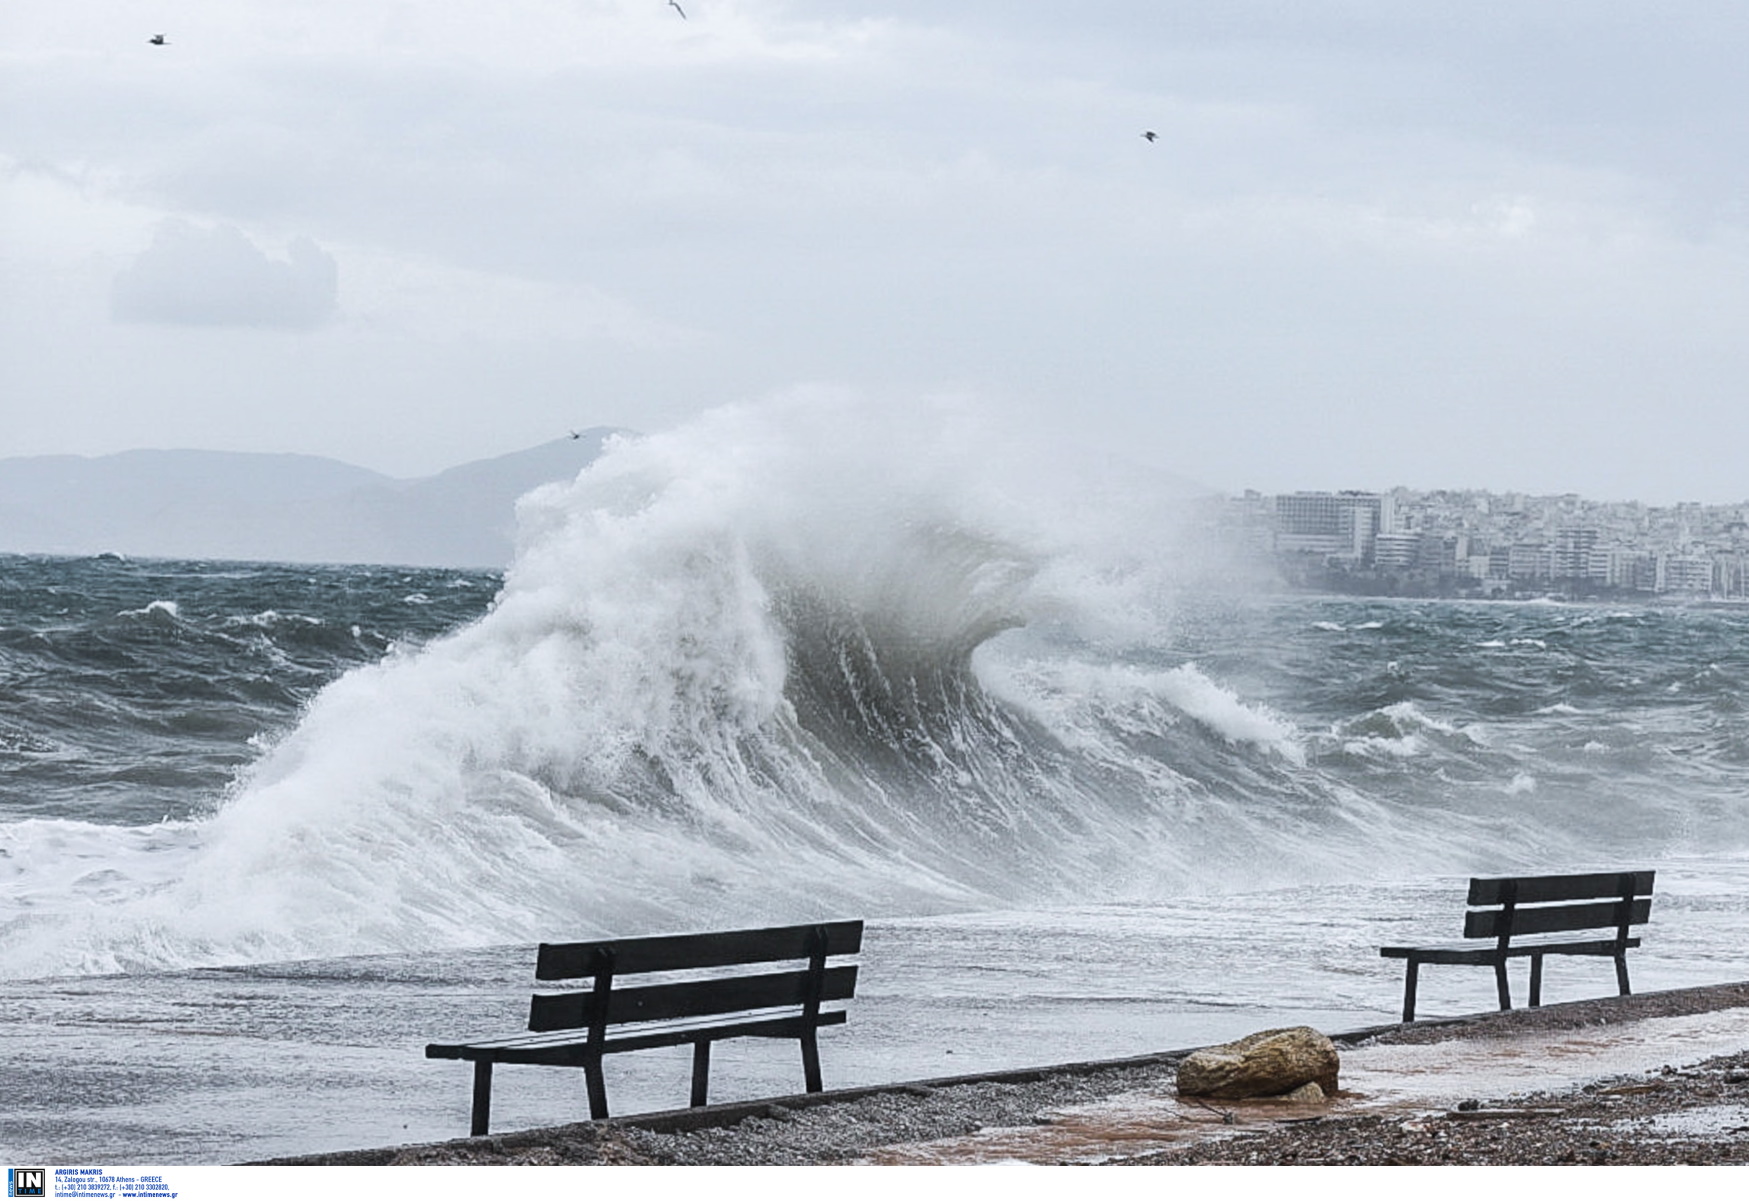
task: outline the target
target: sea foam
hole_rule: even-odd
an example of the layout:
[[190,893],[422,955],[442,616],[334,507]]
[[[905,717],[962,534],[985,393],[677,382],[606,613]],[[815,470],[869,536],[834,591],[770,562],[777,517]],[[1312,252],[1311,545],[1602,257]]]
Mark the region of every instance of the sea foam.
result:
[[[144,827],[33,821],[0,824],[0,972],[22,975],[393,951],[798,920],[1149,900],[1214,890],[1509,866],[1528,856],[1577,858],[1629,838],[1707,838],[1731,819],[1723,804],[1647,807],[1629,780],[1620,805],[1600,802],[1598,781],[1532,765],[1576,741],[1535,714],[1567,691],[1545,674],[1568,652],[1474,656],[1471,647],[1551,619],[1543,607],[1453,611],[1340,602],[1247,603],[1208,597],[1180,523],[1187,511],[1181,486],[1026,442],[975,406],[809,395],[717,410],[667,434],[614,441],[578,478],[538,489],[518,505],[518,555],[485,614],[422,644],[402,643],[321,688],[286,732],[267,738],[211,814]],[[298,638],[342,638],[354,654],[360,627],[335,613]],[[1679,720],[1633,719],[1674,746],[1695,743]],[[1701,765],[1689,785],[1723,789],[1729,773]]]

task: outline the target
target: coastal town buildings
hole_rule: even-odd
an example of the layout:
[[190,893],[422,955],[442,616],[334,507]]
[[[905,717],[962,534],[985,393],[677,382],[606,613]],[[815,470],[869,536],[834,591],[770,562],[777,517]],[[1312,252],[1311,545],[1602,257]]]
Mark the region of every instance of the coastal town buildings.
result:
[[1398,488],[1385,492],[1298,492],[1270,496],[1252,491],[1216,500],[1209,514],[1228,540],[1255,560],[1267,560],[1289,585],[1377,595],[1623,597],[1637,595],[1749,601],[1749,503],[1722,506],[1688,503],[1662,507],[1633,502],[1594,502],[1569,493],[1557,496]]

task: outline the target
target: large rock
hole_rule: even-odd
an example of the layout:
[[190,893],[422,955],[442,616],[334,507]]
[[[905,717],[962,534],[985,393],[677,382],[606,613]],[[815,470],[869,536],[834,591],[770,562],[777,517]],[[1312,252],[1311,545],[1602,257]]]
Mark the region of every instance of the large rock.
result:
[[1337,1090],[1340,1056],[1330,1039],[1314,1029],[1305,1026],[1262,1031],[1230,1043],[1193,1052],[1179,1064],[1176,1087],[1180,1095],[1232,1099],[1279,1096],[1291,1092],[1308,1083],[1316,1083],[1325,1095],[1333,1095]]

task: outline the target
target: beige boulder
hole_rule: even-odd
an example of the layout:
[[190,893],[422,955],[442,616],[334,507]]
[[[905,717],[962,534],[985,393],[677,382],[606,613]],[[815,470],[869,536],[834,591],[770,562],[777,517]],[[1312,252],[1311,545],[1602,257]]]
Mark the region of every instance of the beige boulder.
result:
[[1179,1095],[1231,1099],[1278,1096],[1290,1093],[1308,1083],[1315,1083],[1327,1097],[1337,1091],[1340,1059],[1332,1040],[1313,1028],[1303,1026],[1262,1031],[1230,1043],[1195,1051],[1180,1062],[1176,1077]]

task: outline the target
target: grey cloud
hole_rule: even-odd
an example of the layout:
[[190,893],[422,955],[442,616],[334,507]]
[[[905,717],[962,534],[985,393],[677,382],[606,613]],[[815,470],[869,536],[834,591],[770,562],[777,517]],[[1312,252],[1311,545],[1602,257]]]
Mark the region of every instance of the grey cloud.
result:
[[322,324],[334,312],[338,291],[338,270],[334,259],[306,236],[290,241],[285,260],[272,259],[231,224],[204,229],[176,219],[160,225],[152,245],[114,279],[111,294],[111,313],[119,321],[165,324],[310,329]]

